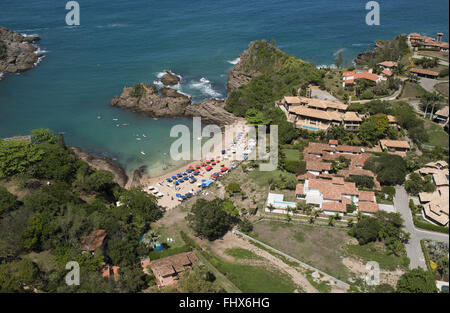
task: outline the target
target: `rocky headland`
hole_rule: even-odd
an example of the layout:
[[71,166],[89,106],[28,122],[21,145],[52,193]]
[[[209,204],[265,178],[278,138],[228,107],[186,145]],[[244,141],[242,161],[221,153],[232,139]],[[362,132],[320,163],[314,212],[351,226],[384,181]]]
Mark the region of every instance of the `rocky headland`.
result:
[[0,26],[0,72],[11,73],[19,73],[32,68],[43,54],[36,53],[38,49],[35,45],[31,44],[41,39],[37,36],[24,36],[18,33]]
[[114,176],[114,180],[120,187],[125,187],[128,181],[128,177],[125,171],[120,164],[114,161],[110,158],[106,158],[97,156],[84,151],[78,147],[69,147],[74,152],[77,157],[86,162],[92,167],[98,170],[104,170],[112,172]]

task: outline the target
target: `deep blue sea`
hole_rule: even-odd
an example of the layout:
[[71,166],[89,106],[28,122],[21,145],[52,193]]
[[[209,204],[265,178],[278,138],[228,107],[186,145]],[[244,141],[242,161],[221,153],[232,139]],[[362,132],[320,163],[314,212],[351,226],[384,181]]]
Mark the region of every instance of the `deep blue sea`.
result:
[[[168,152],[172,139],[168,136],[171,126],[181,123],[190,125],[187,119],[153,119],[110,107],[109,102],[113,96],[120,94],[124,85],[130,85],[140,82],[152,83],[163,70],[170,70],[182,76],[180,90],[192,96],[196,102],[209,97],[225,97],[227,73],[236,59],[253,39],[274,39],[282,50],[318,65],[332,64],[336,52],[341,50],[349,61],[372,44],[377,39],[391,39],[399,33],[419,32],[433,37],[439,31],[445,33],[444,40],[448,41],[448,0],[379,0],[381,11],[380,26],[365,25],[366,1],[356,0],[222,0],[163,0],[79,0],[81,11],[81,25],[69,27],[65,24],[66,0],[0,0],[0,25],[25,34],[37,34],[43,39],[37,44],[46,55],[36,67],[22,74],[9,76],[0,82],[0,137],[28,134],[31,129],[45,127],[64,132],[67,144],[79,146],[88,151],[115,158],[130,171],[141,165],[148,165],[151,173],[156,173],[164,163],[170,163],[163,153]],[[136,140],[137,133],[143,140]]]

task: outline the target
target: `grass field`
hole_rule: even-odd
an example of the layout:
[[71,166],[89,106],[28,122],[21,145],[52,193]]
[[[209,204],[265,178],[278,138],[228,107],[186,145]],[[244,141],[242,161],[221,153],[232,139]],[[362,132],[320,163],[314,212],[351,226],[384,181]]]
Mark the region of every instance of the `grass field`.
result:
[[281,151],[285,154],[286,160],[287,161],[299,161],[301,158],[301,154],[299,150],[297,149],[284,149]]
[[405,81],[404,85],[400,98],[416,98],[421,96],[426,93],[426,90],[417,83],[413,83],[408,81]]
[[296,177],[294,174],[290,173],[281,170],[267,171],[263,171],[255,170],[248,173],[248,178],[255,181],[259,186],[266,187],[269,185],[269,181],[270,179],[277,180],[281,177],[284,177],[288,179],[296,179]]
[[398,268],[407,269],[409,262],[406,256],[402,257],[398,257],[393,255],[389,255],[386,250],[382,244],[369,243],[364,245],[347,245],[346,249],[347,253],[351,256],[357,257],[361,259],[366,262],[371,261],[375,261],[379,263],[381,269],[390,270],[394,270]]
[[274,269],[263,266],[254,266],[225,261],[211,255],[207,255],[208,261],[238,288],[243,292],[254,293],[267,293],[271,292],[276,293],[291,293],[299,289],[289,276]]
[[449,135],[444,131],[442,127],[435,123],[429,120],[425,119],[425,129],[429,137],[429,141],[423,144],[433,146],[449,147]]
[[231,256],[236,259],[260,259],[262,258],[258,256],[252,252],[252,251],[241,248],[230,248],[225,250],[225,254]]
[[438,51],[424,51],[422,50],[417,53],[420,55],[421,55],[429,57],[436,57],[440,59],[448,62],[449,60],[449,55],[447,51],[447,53]]
[[287,223],[280,221],[273,221],[263,220],[254,224],[253,236],[269,245],[321,270],[339,279],[346,280],[349,276],[348,270],[342,262],[342,257],[345,252],[344,248],[350,238],[345,230],[326,227]]
[[435,89],[446,97],[448,98],[449,96],[449,84],[448,82],[444,82],[442,83],[436,84],[434,87]]

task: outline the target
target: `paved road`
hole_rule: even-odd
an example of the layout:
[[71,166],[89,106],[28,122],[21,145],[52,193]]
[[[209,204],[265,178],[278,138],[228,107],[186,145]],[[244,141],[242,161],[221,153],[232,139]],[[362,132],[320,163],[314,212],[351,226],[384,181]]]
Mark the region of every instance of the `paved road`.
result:
[[414,226],[411,211],[409,207],[409,200],[408,195],[403,186],[395,186],[396,193],[394,199],[394,205],[396,209],[402,216],[405,221],[405,230],[411,234],[411,238],[406,245],[407,254],[410,259],[410,269],[420,267],[426,270],[427,269],[421,248],[420,243],[421,240],[427,239],[439,241],[449,242],[449,235],[447,234],[432,232],[418,229]]
[[421,77],[419,80],[420,85],[425,89],[430,92],[434,91],[434,86],[437,84],[445,82],[448,82],[448,80],[443,80],[433,79]]
[[336,285],[341,287],[345,290],[349,290],[347,289],[351,286],[350,285],[324,272],[299,260],[289,255],[270,246],[260,241],[241,232],[235,229],[233,233],[252,241],[253,241],[263,246],[268,249],[272,250],[272,251],[285,257],[291,261],[295,262],[308,269],[314,271],[318,272],[327,277],[332,281],[333,281],[337,284]]

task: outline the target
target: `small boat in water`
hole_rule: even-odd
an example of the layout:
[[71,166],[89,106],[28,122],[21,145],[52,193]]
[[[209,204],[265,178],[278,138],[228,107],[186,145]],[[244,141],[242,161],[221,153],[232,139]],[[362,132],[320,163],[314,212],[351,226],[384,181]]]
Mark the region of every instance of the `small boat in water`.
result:
[[137,140],[141,140],[141,138],[136,138]]
[[118,118],[114,118],[111,120],[115,121],[118,121]]
[[146,155],[144,151],[139,152],[143,155]]
[[144,134],[142,134],[142,137],[146,138],[147,136]]

